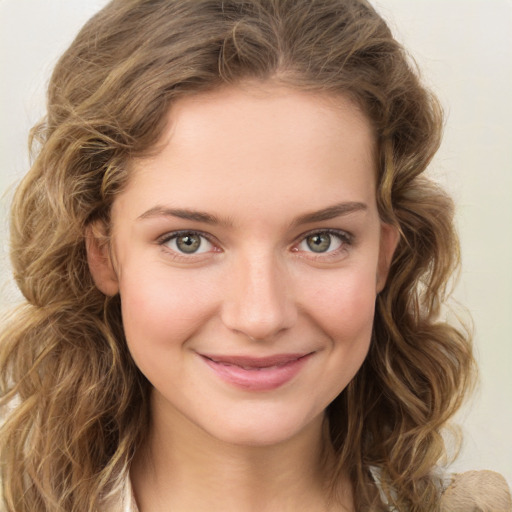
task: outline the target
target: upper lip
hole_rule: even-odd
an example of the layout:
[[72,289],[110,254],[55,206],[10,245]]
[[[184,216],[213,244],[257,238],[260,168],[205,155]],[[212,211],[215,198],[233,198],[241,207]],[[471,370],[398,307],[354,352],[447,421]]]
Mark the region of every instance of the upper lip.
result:
[[311,354],[312,352],[306,353],[298,353],[278,354],[265,357],[259,357],[235,355],[225,355],[201,354],[201,356],[217,363],[242,367],[265,368],[275,366],[280,366],[297,360]]

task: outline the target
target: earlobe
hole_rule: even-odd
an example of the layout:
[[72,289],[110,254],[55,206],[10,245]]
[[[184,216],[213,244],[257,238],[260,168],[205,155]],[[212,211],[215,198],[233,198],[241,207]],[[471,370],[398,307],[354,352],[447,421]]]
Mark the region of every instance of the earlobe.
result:
[[88,225],[86,229],[86,246],[87,258],[90,271],[97,288],[103,293],[108,296],[115,296],[119,291],[119,287],[117,275],[114,267],[110,250],[110,243],[106,233],[106,229],[104,223],[99,220]]
[[397,227],[389,224],[382,223],[381,228],[381,233],[377,274],[377,293],[380,293],[384,289],[395,250],[398,244],[400,236],[399,231]]

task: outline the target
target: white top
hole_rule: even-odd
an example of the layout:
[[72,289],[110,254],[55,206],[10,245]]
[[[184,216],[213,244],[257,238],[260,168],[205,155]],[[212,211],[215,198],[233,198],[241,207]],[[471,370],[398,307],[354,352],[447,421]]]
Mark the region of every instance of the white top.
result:
[[122,497],[122,509],[121,507],[122,512],[139,512],[138,508],[136,504],[130,479],[128,473],[123,490]]
[[[441,512],[473,512],[477,511],[492,512],[512,512],[512,501],[510,491],[506,482],[502,475],[492,471],[470,471],[453,475],[448,486],[444,492],[441,501]],[[139,512],[134,496],[129,476],[127,476],[123,489],[121,502],[122,506],[122,512]]]

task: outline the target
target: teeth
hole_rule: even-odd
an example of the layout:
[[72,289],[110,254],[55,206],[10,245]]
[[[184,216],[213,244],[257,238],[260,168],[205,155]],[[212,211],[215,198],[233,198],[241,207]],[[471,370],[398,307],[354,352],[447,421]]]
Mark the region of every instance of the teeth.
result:
[[238,365],[230,363],[229,363],[214,361],[224,366],[233,366],[241,368],[245,370],[251,371],[255,371],[271,369],[276,368],[283,366],[288,363],[282,363],[284,364],[277,365],[258,367],[252,366]]
[[233,366],[241,368],[248,371],[257,371],[273,369],[281,367],[286,365],[296,360],[286,361],[282,363],[269,366],[253,366],[239,365],[232,363],[222,361],[218,361],[211,359],[215,363],[225,366]]
[[281,363],[283,364],[268,366],[260,366],[262,367],[254,366],[247,366],[241,365],[227,364],[227,366],[235,366],[243,369],[249,371],[257,371],[268,370],[278,368],[283,366],[287,364],[288,363]]

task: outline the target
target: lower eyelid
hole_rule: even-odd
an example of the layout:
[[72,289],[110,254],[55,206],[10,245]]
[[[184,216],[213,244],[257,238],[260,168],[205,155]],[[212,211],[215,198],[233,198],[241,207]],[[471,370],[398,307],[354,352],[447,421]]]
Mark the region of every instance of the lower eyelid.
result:
[[[310,257],[319,258],[327,258],[330,256],[336,256],[341,252],[347,251],[353,243],[354,236],[344,231],[330,230],[327,229],[323,230],[317,230],[301,235],[300,239],[293,245],[292,249],[295,253],[299,251],[298,246],[309,237],[318,234],[327,234],[340,240],[340,247],[333,250],[329,250],[325,252],[302,251],[308,253]],[[219,244],[212,240],[208,234],[199,231],[187,230],[178,230],[180,231],[170,232],[163,235],[157,239],[158,245],[165,247],[170,241],[187,234],[200,236],[211,247],[205,251],[188,254],[179,250],[174,249],[167,246],[167,248],[178,256],[189,257],[204,255],[209,252],[223,252]]]
[[[212,252],[212,249],[218,248],[218,245],[206,234],[201,232],[190,230],[179,230],[181,231],[171,232],[166,234],[160,237],[157,241],[158,245],[166,247],[170,250],[178,255],[186,257],[192,257],[195,255],[199,256],[208,252]],[[172,241],[175,240],[181,236],[185,236],[186,235],[195,235],[200,237],[210,246],[208,250],[199,252],[186,253],[170,247],[167,244]]]
[[[309,260],[327,263],[330,261],[337,261],[341,258],[344,258],[350,250],[354,244],[354,236],[351,234],[340,230],[324,229],[322,230],[315,230],[305,234],[301,235],[299,241],[294,244],[292,248],[292,252],[300,254],[302,258]],[[302,250],[298,247],[309,237],[316,234],[327,234],[339,239],[340,247],[324,252],[316,252],[312,250]]]
[[342,231],[326,230],[320,230],[318,231],[313,231],[305,234],[301,236],[297,243],[297,244],[303,242],[309,237],[316,235],[326,234],[330,236],[338,239],[345,245],[352,245],[354,237],[350,234],[346,232]]

